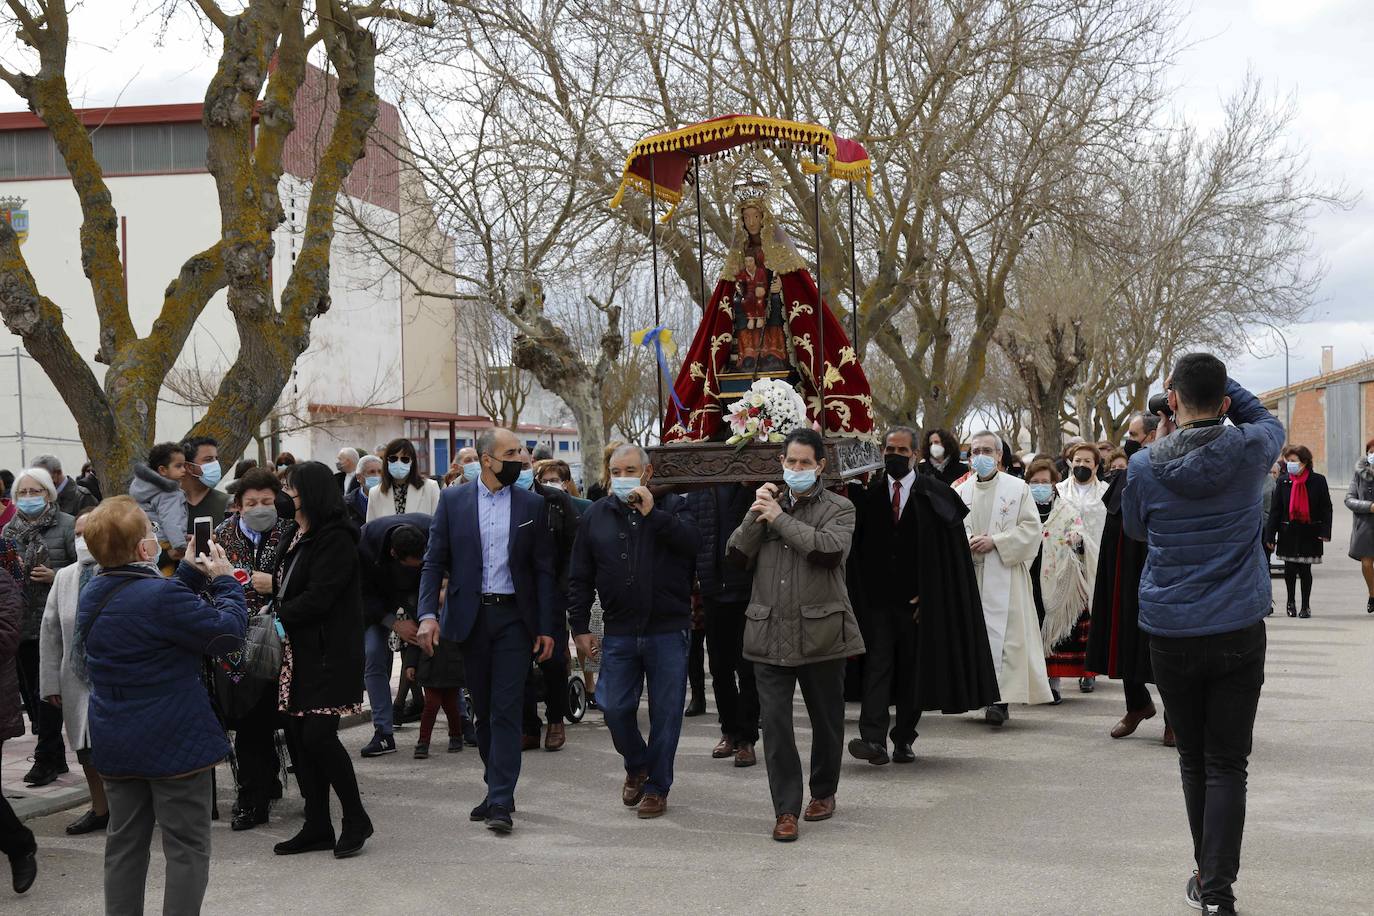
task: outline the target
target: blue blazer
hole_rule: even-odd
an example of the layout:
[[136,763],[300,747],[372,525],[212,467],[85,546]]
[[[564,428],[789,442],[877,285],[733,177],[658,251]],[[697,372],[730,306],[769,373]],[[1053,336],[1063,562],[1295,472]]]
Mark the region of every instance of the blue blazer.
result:
[[[479,481],[472,484],[444,488],[433,519],[423,565],[419,597],[419,618],[439,616],[441,638],[461,642],[470,636],[480,608],[483,569],[478,509],[478,488],[486,485]],[[519,610],[533,636],[553,636],[556,601],[555,557],[556,549],[549,530],[546,499],[537,494],[514,486],[511,493],[509,565]],[[446,574],[449,580],[443,610],[438,607],[439,589]]]

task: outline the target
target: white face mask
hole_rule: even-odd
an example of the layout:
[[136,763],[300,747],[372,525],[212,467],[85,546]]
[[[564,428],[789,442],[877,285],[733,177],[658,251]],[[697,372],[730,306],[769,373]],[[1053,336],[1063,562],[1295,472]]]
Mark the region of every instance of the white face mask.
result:
[[937,461],[942,460],[946,454],[944,446],[938,442],[930,444],[930,454],[932,458]]
[[565,490],[565,484],[560,480],[553,480],[551,481],[542,482],[543,486],[559,490]]
[[87,546],[84,536],[77,535],[74,540],[75,542],[75,548],[78,560],[81,563],[91,562],[93,558]]
[[1366,463],[1370,466],[1374,466],[1374,452],[1371,452],[1366,455]]

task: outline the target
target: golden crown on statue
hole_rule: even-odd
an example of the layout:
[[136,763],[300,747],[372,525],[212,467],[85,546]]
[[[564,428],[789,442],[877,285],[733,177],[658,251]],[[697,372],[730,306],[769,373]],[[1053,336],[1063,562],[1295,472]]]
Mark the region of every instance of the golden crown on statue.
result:
[[759,158],[757,153],[744,157],[736,168],[732,184],[734,195],[738,206],[753,205],[763,206],[766,210],[771,200],[773,188],[777,185],[777,176],[774,168]]

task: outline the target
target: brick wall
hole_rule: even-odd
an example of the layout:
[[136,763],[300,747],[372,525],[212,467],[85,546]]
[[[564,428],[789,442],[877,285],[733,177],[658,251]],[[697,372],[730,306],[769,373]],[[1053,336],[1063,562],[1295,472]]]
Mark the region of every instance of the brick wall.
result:
[[1304,445],[1310,449],[1313,455],[1315,469],[1323,473],[1326,463],[1325,445],[1326,441],[1325,389],[1314,389],[1295,392],[1292,414],[1292,425],[1288,435],[1287,444]]
[[1361,384],[1362,402],[1362,435],[1360,440],[1362,445],[1374,437],[1374,380]]

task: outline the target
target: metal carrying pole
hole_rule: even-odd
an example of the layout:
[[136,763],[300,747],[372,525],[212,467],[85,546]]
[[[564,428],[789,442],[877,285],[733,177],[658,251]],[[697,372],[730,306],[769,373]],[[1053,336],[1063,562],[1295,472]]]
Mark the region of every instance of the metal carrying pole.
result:
[[[657,328],[661,323],[661,313],[658,266],[656,192],[656,175],[654,159],[652,153],[649,158],[651,218],[651,240],[654,300],[654,324]],[[664,405],[662,372],[656,372],[657,384],[657,409],[659,421],[659,441],[662,442],[664,429]]]
[[[822,250],[820,204],[820,169],[813,175],[814,223],[816,242],[816,277],[817,293],[816,318],[818,330],[818,339],[817,344],[820,373],[817,385],[820,401],[819,419],[822,436],[826,431],[826,379],[827,371],[825,361],[824,297],[822,279]],[[816,164],[820,163],[819,150],[816,154]]]
[[702,321],[706,320],[706,309],[708,301],[707,292],[705,285],[704,258],[704,235],[700,185],[700,155],[695,153],[693,157],[694,163],[694,185],[697,214],[698,245],[699,251],[700,301],[702,309]]
[[858,318],[859,302],[857,294],[857,267],[855,233],[854,198],[854,182],[847,182],[848,198],[849,238],[851,249],[851,337],[856,356],[861,352],[858,334]]

